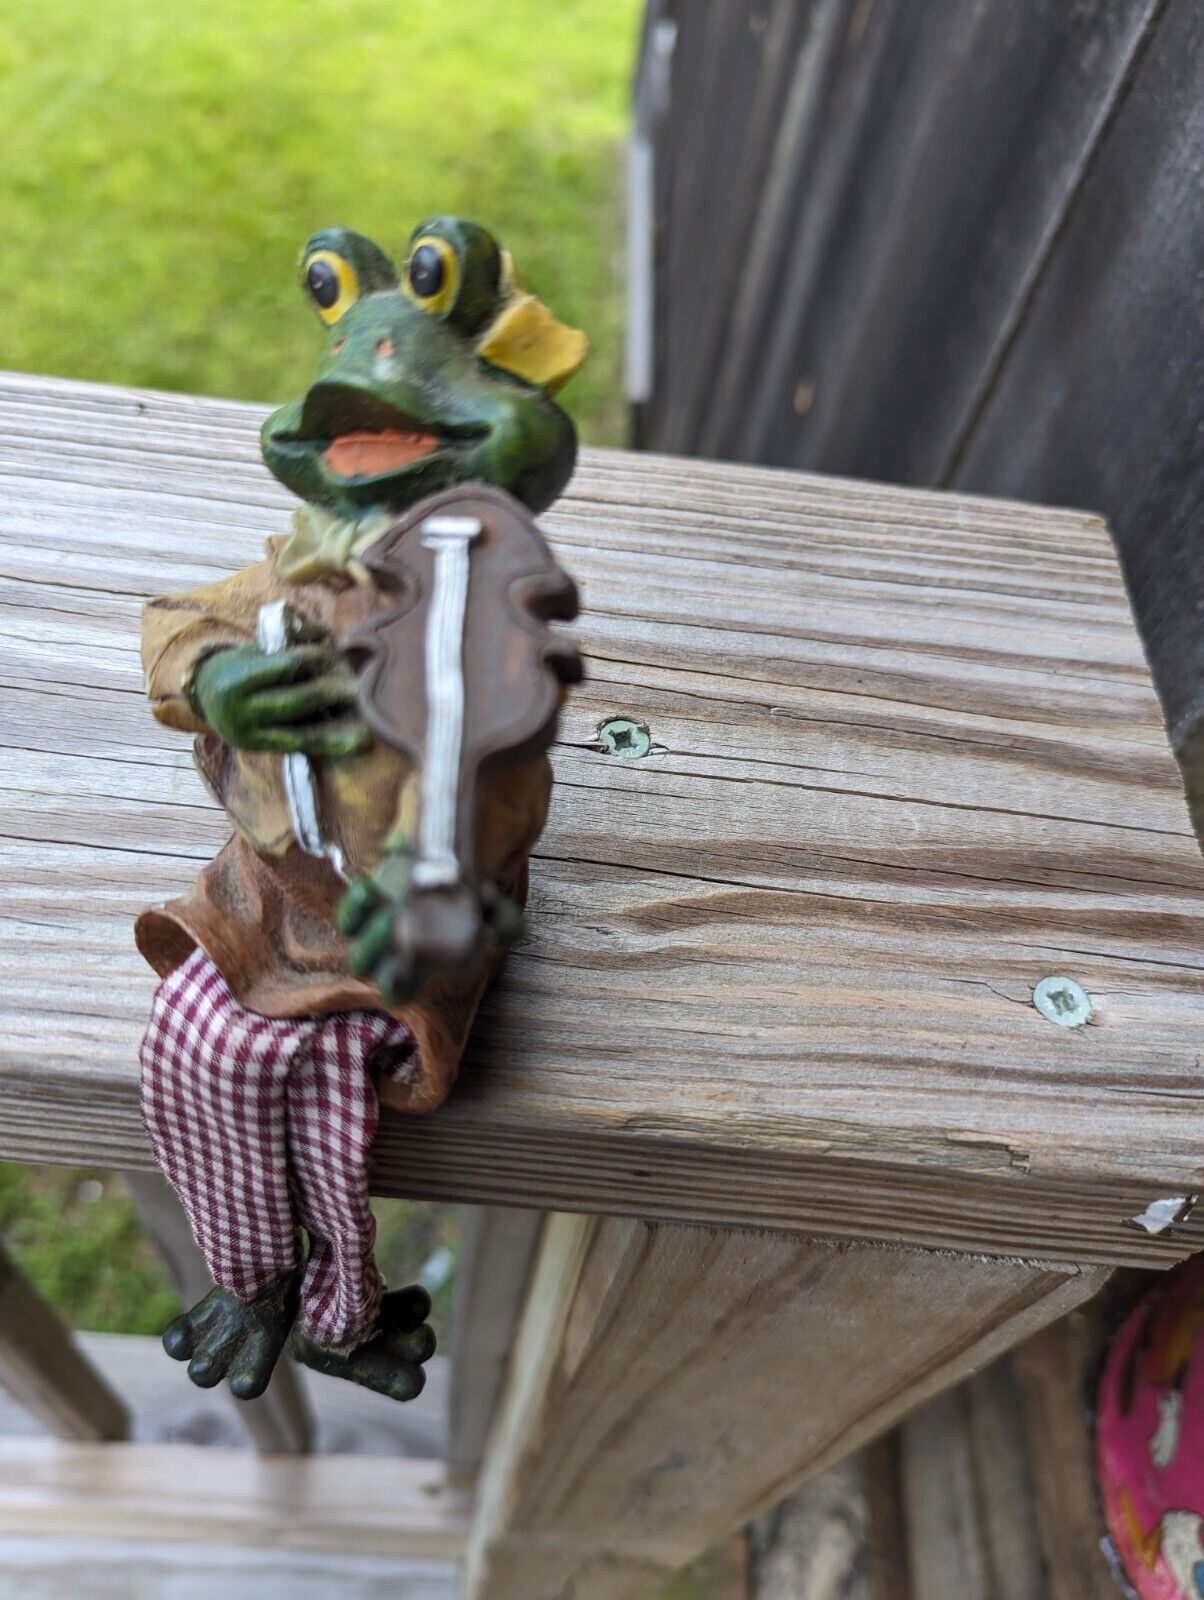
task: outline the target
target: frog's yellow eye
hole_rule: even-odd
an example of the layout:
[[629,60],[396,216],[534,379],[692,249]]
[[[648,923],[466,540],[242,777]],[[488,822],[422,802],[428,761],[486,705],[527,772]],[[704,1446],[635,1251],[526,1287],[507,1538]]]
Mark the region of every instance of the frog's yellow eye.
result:
[[423,310],[432,314],[441,314],[454,303],[459,287],[459,265],[455,252],[447,242],[435,235],[425,235],[416,241],[405,267],[403,283],[405,293]]
[[321,250],[309,255],[303,265],[303,281],[320,317],[327,326],[338,321],[359,297],[359,282],[355,269],[345,258],[333,251]]

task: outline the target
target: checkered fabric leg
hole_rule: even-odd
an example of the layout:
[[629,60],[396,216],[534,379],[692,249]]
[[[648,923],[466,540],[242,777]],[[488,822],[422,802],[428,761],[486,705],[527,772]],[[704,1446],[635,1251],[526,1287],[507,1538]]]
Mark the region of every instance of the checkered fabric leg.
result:
[[179,1196],[214,1282],[243,1299],[255,1298],[298,1264],[299,1242],[287,1182],[285,1086],[291,1060],[305,1038],[310,1024],[273,1022],[246,1011],[234,999],[216,967],[198,950],[159,984],[141,1051],[141,1107],[156,1159]]
[[142,1048],[142,1110],[157,1160],[179,1195],[215,1283],[246,1300],[255,1297],[300,1263],[298,1224],[310,1233],[310,1252],[302,1282],[300,1316],[306,1330],[318,1343],[352,1344],[371,1330],[383,1288],[372,1258],[375,1227],[368,1200],[367,1163],[379,1112],[372,1071],[404,1079],[413,1072],[414,1040],[408,1028],[385,1013],[365,1012],[276,1022],[240,1007],[211,961],[199,950],[159,984]]
[[378,1119],[378,1101],[368,1064],[390,1057],[395,1065],[410,1057],[414,1043],[408,1028],[383,1013],[363,1012],[318,1021],[306,1050],[299,1052],[289,1078],[287,1099],[290,1160],[298,1218],[310,1236],[310,1250],[302,1283],[300,1317],[305,1331],[317,1344],[353,1344],[369,1332],[377,1317],[383,1285],[372,1255],[376,1224],[369,1204],[368,1163]]

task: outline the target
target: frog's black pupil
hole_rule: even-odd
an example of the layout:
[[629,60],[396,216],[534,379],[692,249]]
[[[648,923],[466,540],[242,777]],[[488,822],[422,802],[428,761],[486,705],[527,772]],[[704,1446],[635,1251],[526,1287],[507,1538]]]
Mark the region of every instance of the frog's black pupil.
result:
[[310,264],[307,274],[307,283],[309,291],[317,305],[324,309],[328,309],[334,305],[338,297],[339,289],[337,276],[332,266],[326,261],[316,261]]
[[429,298],[439,293],[445,282],[445,269],[443,257],[434,245],[424,244],[414,251],[410,264],[410,281],[414,293],[423,298]]

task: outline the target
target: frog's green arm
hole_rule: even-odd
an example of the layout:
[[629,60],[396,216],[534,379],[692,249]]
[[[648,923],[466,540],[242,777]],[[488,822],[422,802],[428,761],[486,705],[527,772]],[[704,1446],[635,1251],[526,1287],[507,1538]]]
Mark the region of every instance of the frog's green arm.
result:
[[143,614],[143,659],[147,691],[156,717],[167,726],[189,733],[214,732],[235,748],[337,757],[353,754],[370,744],[369,732],[352,715],[355,697],[354,676],[341,657],[328,649],[308,646],[269,657],[254,643],[259,607],[278,598],[280,584],[270,560],[264,560],[210,587],[149,602]]
[[219,649],[252,644],[259,605],[276,597],[270,561],[261,561],[215,584],[188,593],[151,600],[143,608],[142,655],[146,691],[157,720],[181,732],[200,733],[207,727],[188,693],[199,662]]
[[356,676],[343,654],[328,645],[310,644],[268,654],[257,645],[222,649],[201,660],[190,686],[189,697],[202,721],[235,749],[339,758],[363,752],[371,743],[371,733],[356,713]]

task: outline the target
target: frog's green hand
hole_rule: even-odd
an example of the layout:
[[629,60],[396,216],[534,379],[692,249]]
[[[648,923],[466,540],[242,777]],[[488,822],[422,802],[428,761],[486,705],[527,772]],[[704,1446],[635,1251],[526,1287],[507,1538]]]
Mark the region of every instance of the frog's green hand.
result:
[[[410,893],[413,858],[408,848],[398,848],[386,855],[375,871],[351,883],[336,913],[339,932],[352,941],[349,952],[349,968],[355,975],[374,982],[387,1006],[399,1006],[412,999],[432,973],[415,964],[401,935]],[[479,903],[486,942],[505,949],[517,940],[523,929],[522,911],[515,902],[487,884]]]
[[195,673],[188,693],[193,707],[209,728],[234,748],[335,758],[359,753],[371,743],[371,733],[355,714],[357,680],[343,654],[323,645],[304,645],[271,654],[249,645],[221,649],[205,659]]
[[412,998],[418,987],[416,975],[395,950],[394,924],[408,897],[412,865],[412,853],[403,849],[388,853],[372,873],[356,879],[348,888],[337,911],[338,931],[353,941],[349,953],[349,968],[355,975],[375,982],[386,1004],[397,1007]]

